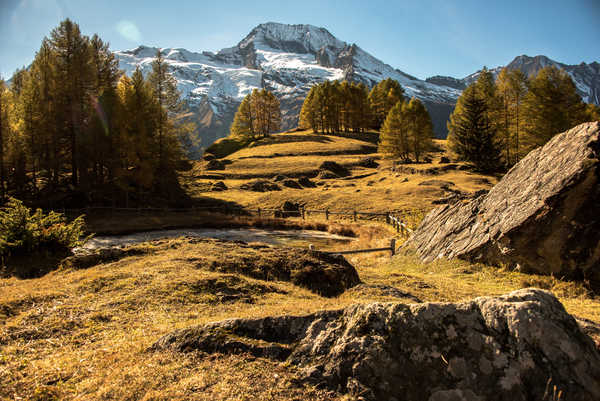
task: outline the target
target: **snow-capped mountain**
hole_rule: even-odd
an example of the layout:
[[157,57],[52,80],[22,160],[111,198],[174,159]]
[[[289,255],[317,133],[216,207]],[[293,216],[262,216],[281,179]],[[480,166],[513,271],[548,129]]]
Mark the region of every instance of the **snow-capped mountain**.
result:
[[[328,80],[350,80],[371,86],[386,78],[396,79],[402,84],[408,96],[415,96],[424,101],[434,116],[440,113],[447,117],[461,92],[455,88],[422,81],[384,63],[354,44],[349,44],[336,38],[325,29],[309,25],[289,25],[267,22],[256,27],[234,47],[223,49],[216,53],[209,52],[195,53],[183,49],[161,48],[161,52],[178,82],[178,87],[196,115],[203,147],[227,134],[236,109],[243,98],[254,89],[266,87],[277,95],[281,102],[282,114],[282,129],[288,129],[296,126],[300,109],[305,96],[314,84]],[[151,69],[151,63],[156,54],[157,48],[141,46],[135,49],[115,52],[121,69],[130,75],[139,64],[145,74]],[[441,136],[445,131],[445,118],[435,126]]]
[[[443,76],[435,76],[423,81],[392,67],[371,55],[355,44],[350,44],[338,39],[325,29],[310,25],[289,25],[270,22],[259,25],[234,47],[223,49],[216,53],[208,52],[193,52],[183,49],[165,48],[159,49],[178,82],[178,87],[194,114],[202,147],[210,145],[214,140],[227,135],[234,114],[241,100],[255,88],[266,88],[274,92],[281,102],[282,116],[282,129],[295,128],[303,100],[313,85],[328,80],[347,80],[364,83],[370,87],[383,79],[392,78],[400,82],[409,97],[415,96],[424,102],[432,117],[436,137],[446,137],[446,122],[462,90],[470,83],[477,79],[479,71],[461,79]],[[543,56],[529,57],[524,55],[515,58],[507,67],[520,69],[531,76],[547,65],[555,65],[566,70],[572,77],[584,101],[600,104],[600,64],[596,62],[590,64],[566,65]],[[152,61],[156,54],[157,48],[142,46],[135,49],[115,52],[121,69],[130,75],[138,65],[146,73],[150,71]],[[490,70],[497,76],[502,66]]]

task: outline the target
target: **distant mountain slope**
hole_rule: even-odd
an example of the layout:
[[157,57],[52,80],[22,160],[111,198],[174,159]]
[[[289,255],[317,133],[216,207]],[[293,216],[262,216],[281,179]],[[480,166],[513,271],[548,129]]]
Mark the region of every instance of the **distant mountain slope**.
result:
[[[568,65],[553,60],[545,56],[541,55],[530,57],[526,55],[517,56],[517,57],[506,66],[510,70],[519,69],[529,77],[535,76],[543,68],[549,66],[555,66],[566,71],[571,77],[577,88],[578,93],[586,103],[594,103],[600,105],[600,63],[594,62],[588,64],[583,62],[577,65]],[[458,81],[462,82],[465,86],[476,80],[481,71],[476,72]],[[503,67],[499,66],[490,70],[496,77]],[[429,81],[435,79],[436,77],[426,79]]]
[[[202,145],[206,146],[227,133],[237,107],[241,101],[252,89],[265,87],[275,92],[282,104],[283,129],[295,128],[303,100],[312,85],[326,80],[350,80],[371,86],[386,78],[397,79],[405,89],[408,96],[415,96],[424,101],[431,109],[433,114],[446,114],[453,106],[460,93],[457,89],[420,80],[394,68],[377,59],[356,45],[344,42],[336,38],[325,29],[309,25],[287,25],[267,22],[256,27],[236,46],[223,49],[216,53],[207,52],[197,53],[181,49],[162,48],[161,52],[171,67],[183,96],[196,113]],[[141,46],[135,49],[115,52],[121,68],[130,75],[138,64],[146,74],[149,70],[157,49]],[[445,116],[436,123],[436,131],[443,137],[445,130]]]
[[[257,26],[235,46],[223,49],[216,53],[208,52],[195,53],[184,49],[162,48],[161,52],[170,66],[178,82],[178,87],[194,113],[202,146],[206,147],[219,138],[227,135],[234,113],[242,99],[255,88],[266,88],[274,92],[280,100],[282,109],[282,130],[297,126],[299,112],[305,96],[313,85],[328,80],[348,80],[364,83],[371,86],[386,78],[393,78],[401,83],[409,97],[415,96],[424,102],[432,117],[436,136],[444,138],[447,134],[446,121],[463,89],[477,78],[479,71],[462,79],[440,76],[435,76],[423,81],[388,65],[374,57],[355,44],[349,44],[338,39],[325,29],[309,25],[289,25],[270,22]],[[553,64],[565,69],[573,78],[583,99],[600,105],[600,64],[595,63],[572,66],[559,63],[542,56],[533,57],[519,56],[509,64],[508,68],[518,68],[530,75],[547,65]],[[158,49],[142,46],[135,49],[115,52],[121,68],[130,75],[138,65],[146,74]],[[491,71],[497,74],[502,67],[497,67]]]

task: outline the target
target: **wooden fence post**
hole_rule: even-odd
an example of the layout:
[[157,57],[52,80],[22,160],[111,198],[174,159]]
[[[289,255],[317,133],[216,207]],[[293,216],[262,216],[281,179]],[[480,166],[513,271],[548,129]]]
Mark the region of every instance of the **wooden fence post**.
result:
[[305,208],[303,207],[302,206],[301,211],[302,219],[305,220]]
[[390,242],[391,256],[393,257],[395,255],[396,249],[396,241],[393,237]]
[[258,215],[259,219],[261,216],[261,211],[260,206],[257,210]]
[[357,220],[357,213],[355,209],[353,212],[353,221],[356,222]]
[[326,208],[325,213],[326,220],[329,220],[329,209],[327,209]]

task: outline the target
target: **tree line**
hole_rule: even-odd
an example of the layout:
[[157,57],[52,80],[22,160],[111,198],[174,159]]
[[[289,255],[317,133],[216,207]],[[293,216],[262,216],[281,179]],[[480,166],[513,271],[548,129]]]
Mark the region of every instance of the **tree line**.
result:
[[260,90],[255,89],[243,99],[234,116],[234,119],[229,134],[235,137],[241,137],[250,140],[254,140],[280,130],[281,119],[280,104],[276,96],[271,92],[265,89]]
[[537,75],[529,78],[519,70],[502,69],[496,80],[490,71],[484,68],[476,81],[467,87],[460,96],[448,123],[450,148],[462,159],[471,162],[481,171],[495,171],[508,168],[516,163],[533,148],[543,145],[555,135],[583,122],[600,120],[600,108],[592,104],[585,104],[577,93],[576,87],[568,73],[551,65],[540,70]]
[[96,35],[89,37],[81,34],[79,26],[67,18],[45,38],[30,67],[15,72],[9,85],[0,79],[0,197],[10,193],[18,196],[36,198],[43,194],[51,195],[63,190],[80,194],[86,203],[126,203],[131,195],[137,196],[139,202],[148,195],[163,195],[169,192],[176,183],[173,172],[176,165],[183,155],[179,141],[193,131],[193,126],[181,122],[182,105],[174,77],[168,71],[168,67],[159,50],[152,64],[152,70],[145,78],[139,67],[130,78],[119,70],[117,61],[106,43]]
[[429,149],[433,134],[430,116],[423,104],[416,97],[409,101],[405,97],[405,91],[397,81],[389,78],[381,81],[369,91],[364,84],[326,81],[312,87],[304,101],[300,115],[299,127],[323,133],[348,132],[364,132],[370,129],[380,131],[380,151],[390,156],[408,160],[413,156],[418,163],[423,153]]

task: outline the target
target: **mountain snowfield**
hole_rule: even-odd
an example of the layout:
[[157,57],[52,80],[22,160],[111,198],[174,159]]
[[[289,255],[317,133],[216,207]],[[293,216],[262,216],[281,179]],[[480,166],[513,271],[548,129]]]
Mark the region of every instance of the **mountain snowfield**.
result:
[[[328,80],[348,80],[364,83],[370,87],[383,79],[392,78],[400,82],[409,97],[414,96],[422,100],[432,115],[436,135],[443,138],[446,133],[445,123],[465,85],[475,79],[478,72],[463,79],[444,77],[433,77],[424,81],[409,75],[384,63],[354,44],[349,44],[338,39],[325,29],[310,25],[290,25],[275,23],[266,23],[256,27],[234,47],[223,49],[216,53],[208,52],[195,53],[184,49],[160,48],[161,52],[178,82],[178,88],[194,114],[202,147],[210,145],[214,140],[227,135],[234,113],[242,99],[254,89],[266,88],[274,92],[281,102],[282,114],[282,130],[297,126],[299,112],[305,96],[313,85]],[[585,100],[600,103],[600,67],[597,63],[568,66],[555,62],[547,58],[531,63],[526,56],[520,56],[512,62],[510,66],[519,60],[520,65],[528,74],[545,63],[553,63],[568,70]],[[135,49],[115,52],[121,68],[129,75],[139,66],[146,75],[151,69],[151,64],[158,48],[140,46]]]

